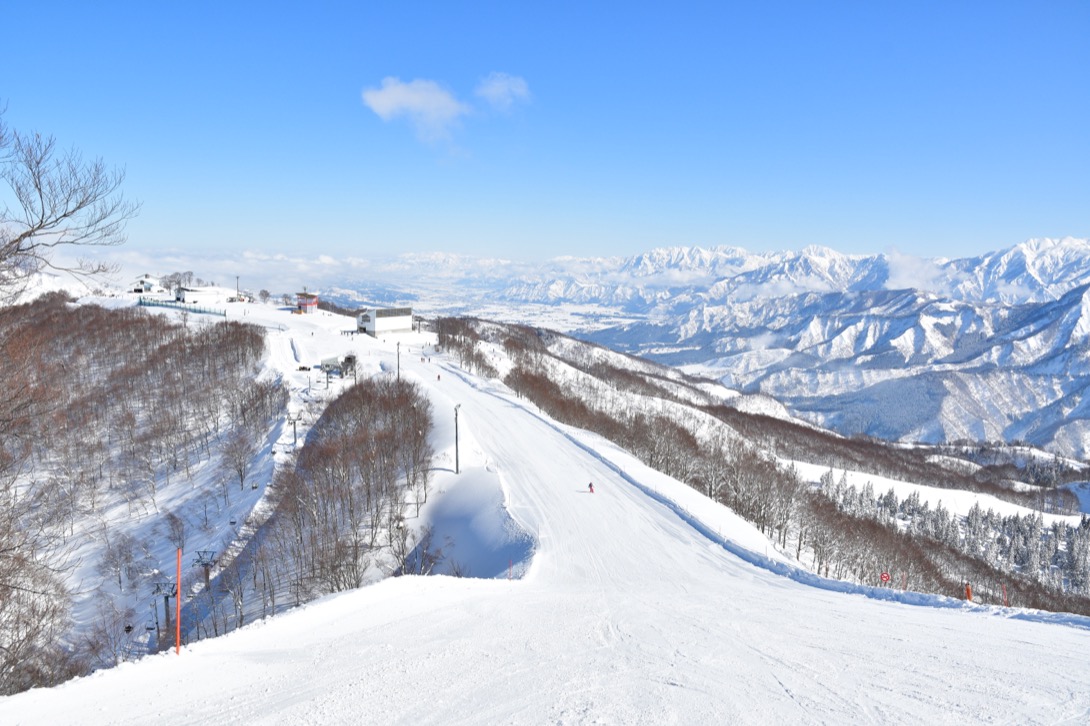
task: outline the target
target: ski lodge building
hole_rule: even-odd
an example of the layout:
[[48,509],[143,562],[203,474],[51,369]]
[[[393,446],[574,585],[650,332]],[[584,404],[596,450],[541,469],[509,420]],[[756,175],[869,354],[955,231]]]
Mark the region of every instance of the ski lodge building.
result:
[[154,278],[152,278],[150,274],[144,274],[141,278],[137,279],[133,285],[133,292],[140,293],[149,293],[161,288],[159,281]]
[[358,332],[363,332],[375,337],[388,333],[401,332],[410,332],[413,327],[413,317],[412,308],[371,308],[361,310],[357,316],[357,325]]
[[318,295],[304,291],[296,293],[297,305],[297,312],[303,314],[312,314],[317,312],[318,308]]

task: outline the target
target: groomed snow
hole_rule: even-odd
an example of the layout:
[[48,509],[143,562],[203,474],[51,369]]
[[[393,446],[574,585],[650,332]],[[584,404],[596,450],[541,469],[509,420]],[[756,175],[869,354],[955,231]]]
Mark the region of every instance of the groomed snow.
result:
[[[1090,619],[971,605],[954,600],[843,585],[794,570],[753,528],[685,486],[645,467],[599,438],[554,424],[495,384],[461,373],[450,360],[404,354],[414,338],[405,337],[400,363],[401,375],[417,378],[433,402],[437,419],[436,489],[428,513],[442,530],[461,540],[450,551],[471,573],[491,578],[403,577],[323,600],[229,634],[57,686],[0,699],[1,724],[338,724],[349,723],[422,724],[1018,723],[1084,723],[1090,720]],[[338,321],[281,314],[268,327],[292,327],[271,337],[272,358],[287,369],[305,344],[307,360],[344,348]],[[368,369],[395,371],[397,338],[352,343],[366,348]],[[459,403],[460,475],[453,474],[453,409]]]

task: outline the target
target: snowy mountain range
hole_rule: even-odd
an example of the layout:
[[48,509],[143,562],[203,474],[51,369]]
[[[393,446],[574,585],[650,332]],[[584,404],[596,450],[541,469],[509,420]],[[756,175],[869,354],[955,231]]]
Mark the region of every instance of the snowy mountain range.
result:
[[[422,312],[457,312],[550,326],[614,348],[713,377],[746,393],[764,393],[782,402],[795,415],[846,434],[935,443],[960,439],[1022,441],[1081,458],[1090,453],[1090,414],[1082,396],[1090,382],[1090,239],[1038,239],[969,259],[923,259],[895,252],[849,256],[821,246],[783,253],[751,253],[739,248],[666,247],[628,258],[557,258],[535,269],[494,260],[484,264],[464,258],[412,258],[404,266],[413,276],[384,290],[386,299],[411,297]],[[362,299],[359,283],[346,282],[334,297]]]

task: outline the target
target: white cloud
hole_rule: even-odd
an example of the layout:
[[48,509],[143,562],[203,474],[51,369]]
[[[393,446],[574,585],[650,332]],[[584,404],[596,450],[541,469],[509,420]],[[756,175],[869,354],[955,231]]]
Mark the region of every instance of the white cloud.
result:
[[529,102],[530,94],[527,82],[523,78],[500,72],[493,72],[480,82],[475,90],[475,94],[483,99],[494,108],[503,111],[508,111],[517,102]]
[[435,81],[420,79],[404,82],[395,77],[385,77],[381,84],[381,88],[364,90],[362,95],[364,103],[381,118],[386,121],[404,117],[411,123],[420,139],[427,142],[435,142],[449,137],[451,128],[460,117],[470,112],[470,107],[459,100]]
[[896,250],[889,250],[886,254],[888,269],[888,277],[884,287],[889,290],[912,289],[938,292],[942,290],[945,276],[943,271],[935,261],[901,253]]
[[233,288],[239,275],[241,288],[256,292],[264,288],[276,294],[293,292],[305,288],[317,292],[351,285],[358,281],[414,289],[424,281],[472,278],[478,282],[493,279],[507,280],[530,269],[527,265],[499,259],[437,253],[405,253],[389,257],[378,255],[368,257],[276,252],[262,249],[226,249],[219,253],[125,247],[104,250],[103,261],[117,264],[121,271],[110,281],[114,286],[127,287],[131,281],[146,273],[159,277],[173,272],[192,271],[196,277]]

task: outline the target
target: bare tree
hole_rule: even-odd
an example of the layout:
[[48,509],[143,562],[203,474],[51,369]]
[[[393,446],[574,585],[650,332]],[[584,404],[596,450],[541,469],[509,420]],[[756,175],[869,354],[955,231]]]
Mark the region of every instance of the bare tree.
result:
[[0,178],[9,186],[14,205],[0,207],[0,290],[9,296],[17,294],[30,273],[46,268],[58,270],[82,277],[113,271],[114,267],[104,262],[79,259],[73,263],[59,263],[52,258],[57,249],[120,245],[125,241],[123,230],[126,222],[137,214],[138,205],[125,200],[119,191],[124,178],[124,171],[108,169],[102,160],[85,161],[77,150],[59,151],[54,138],[36,133],[25,134],[9,129],[0,116]]
[[445,558],[442,548],[433,545],[434,533],[432,527],[427,526],[419,534],[412,532],[405,526],[390,528],[391,550],[397,564],[396,575],[429,575]]
[[61,643],[70,625],[69,612],[70,597],[64,586],[60,571],[48,564],[49,556],[55,553],[44,523],[26,527],[33,519],[34,502],[16,496],[14,487],[0,486],[0,541],[0,695],[9,695],[31,687],[53,685],[61,675],[72,675],[62,661],[67,657]]
[[257,452],[257,443],[246,429],[239,427],[227,435],[223,445],[223,464],[224,470],[230,472],[240,482],[240,490],[244,490],[246,478],[253,464],[253,459]]
[[99,572],[105,577],[109,577],[116,580],[119,592],[124,592],[124,579],[132,580],[135,572],[136,554],[136,541],[131,535],[124,533],[111,538],[107,526],[103,523],[102,534],[104,545],[103,554],[98,567]]
[[186,521],[174,512],[168,512],[164,518],[168,528],[168,538],[171,544],[177,549],[185,549],[186,537]]
[[110,597],[105,596],[98,598],[94,619],[84,635],[83,649],[90,664],[95,668],[112,667],[125,660],[132,642],[131,633],[131,625],[135,617],[135,611],[131,608],[119,609]]

